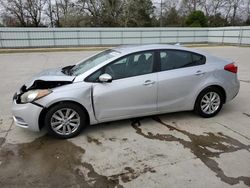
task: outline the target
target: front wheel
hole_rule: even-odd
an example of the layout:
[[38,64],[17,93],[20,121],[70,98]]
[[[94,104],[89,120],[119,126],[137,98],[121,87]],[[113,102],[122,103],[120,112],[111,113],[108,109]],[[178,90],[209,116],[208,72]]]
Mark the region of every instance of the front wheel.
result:
[[45,125],[50,135],[55,136],[59,138],[66,138],[64,139],[71,138],[77,136],[86,125],[86,117],[85,113],[81,107],[73,103],[64,102],[66,103],[61,103],[54,106],[49,109],[45,117]]
[[218,114],[221,109],[223,105],[223,96],[221,92],[221,91],[216,88],[207,88],[200,93],[196,101],[194,111],[203,117],[207,118],[212,117],[213,117],[217,114]]

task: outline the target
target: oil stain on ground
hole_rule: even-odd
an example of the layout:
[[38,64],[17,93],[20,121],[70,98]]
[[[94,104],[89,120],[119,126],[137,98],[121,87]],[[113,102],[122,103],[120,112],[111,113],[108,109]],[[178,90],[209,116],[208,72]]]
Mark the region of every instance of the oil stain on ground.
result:
[[[120,173],[109,176],[105,176],[98,174],[90,163],[83,161],[85,150],[77,146],[66,140],[61,140],[55,139],[46,135],[39,138],[30,143],[18,144],[10,144],[4,143],[4,139],[0,139],[3,143],[2,147],[0,149],[0,188],[9,187],[63,187],[82,187],[86,188],[90,187],[101,188],[111,188],[115,187],[119,188],[123,187],[120,182],[126,183],[137,178],[142,174],[149,172],[154,173],[154,169],[144,164],[140,169],[133,169],[130,167],[123,167]],[[100,145],[102,144],[98,140],[88,136],[86,141]]]
[[92,142],[96,144],[97,145],[101,145],[102,143],[97,139],[90,136],[87,136],[87,140],[89,143],[93,143]]
[[146,165],[143,166],[145,167],[141,170],[136,169],[138,170],[136,170],[130,167],[126,167],[124,168],[122,173],[110,176],[110,178],[114,179],[118,179],[120,177],[122,181],[122,182],[126,183],[131,181],[137,178],[141,175],[147,173],[147,172],[154,173],[156,172],[153,168]]
[[220,157],[220,154],[233,152],[244,149],[250,152],[250,145],[246,145],[235,139],[231,137],[225,135],[221,133],[216,134],[212,133],[206,133],[206,135],[196,135],[188,132],[184,130],[179,129],[174,126],[165,123],[158,117],[153,117],[153,120],[165,126],[171,131],[176,131],[185,135],[191,140],[189,141],[185,140],[181,138],[176,137],[171,134],[154,134],[150,132],[143,132],[140,126],[141,124],[140,122],[133,120],[131,125],[136,131],[140,135],[146,138],[150,139],[170,142],[174,141],[179,143],[185,148],[187,148],[198,158],[211,170],[224,182],[228,184],[233,185],[238,184],[241,180],[246,185],[250,186],[250,177],[241,176],[239,177],[230,177],[226,176],[222,169],[220,168],[218,163],[212,158],[216,158]]
[[250,114],[246,113],[244,113],[242,114],[248,117],[250,117]]
[[121,187],[119,184],[119,176],[112,178],[100,175],[94,169],[91,164],[82,161],[81,156],[85,154],[85,150],[77,146],[66,140],[57,140],[47,136],[43,136],[30,143],[20,144],[4,144],[0,150],[0,184],[2,188],[5,187],[85,187]]
[[5,138],[1,137],[0,138],[0,147],[4,144],[5,140]]

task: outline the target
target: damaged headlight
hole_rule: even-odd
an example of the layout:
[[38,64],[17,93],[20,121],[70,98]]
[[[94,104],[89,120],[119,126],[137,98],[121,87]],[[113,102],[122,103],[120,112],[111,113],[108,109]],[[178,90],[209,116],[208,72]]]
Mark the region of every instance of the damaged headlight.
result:
[[21,103],[25,103],[32,102],[45,96],[49,95],[52,91],[47,89],[38,90],[40,89],[36,90],[32,90],[28,91],[21,95]]

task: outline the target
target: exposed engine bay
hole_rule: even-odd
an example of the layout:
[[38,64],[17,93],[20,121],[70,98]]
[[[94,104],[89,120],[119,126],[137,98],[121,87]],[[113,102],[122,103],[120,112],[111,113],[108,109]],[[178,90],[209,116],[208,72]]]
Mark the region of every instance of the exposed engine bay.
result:
[[13,100],[16,100],[16,103],[20,104],[21,102],[21,95],[30,90],[39,89],[50,89],[54,88],[68,84],[70,84],[73,82],[71,81],[47,81],[41,80],[37,80],[36,81],[35,80],[31,86],[28,89],[26,85],[23,85],[20,89],[19,93],[16,93],[13,98]]

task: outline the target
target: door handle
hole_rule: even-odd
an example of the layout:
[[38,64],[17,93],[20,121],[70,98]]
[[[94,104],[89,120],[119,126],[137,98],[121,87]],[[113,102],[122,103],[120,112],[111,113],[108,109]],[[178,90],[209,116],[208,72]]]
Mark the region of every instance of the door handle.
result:
[[147,86],[148,85],[152,85],[156,82],[151,80],[146,80],[143,85]]
[[194,74],[197,75],[204,75],[206,73],[204,72],[200,70],[199,70]]

